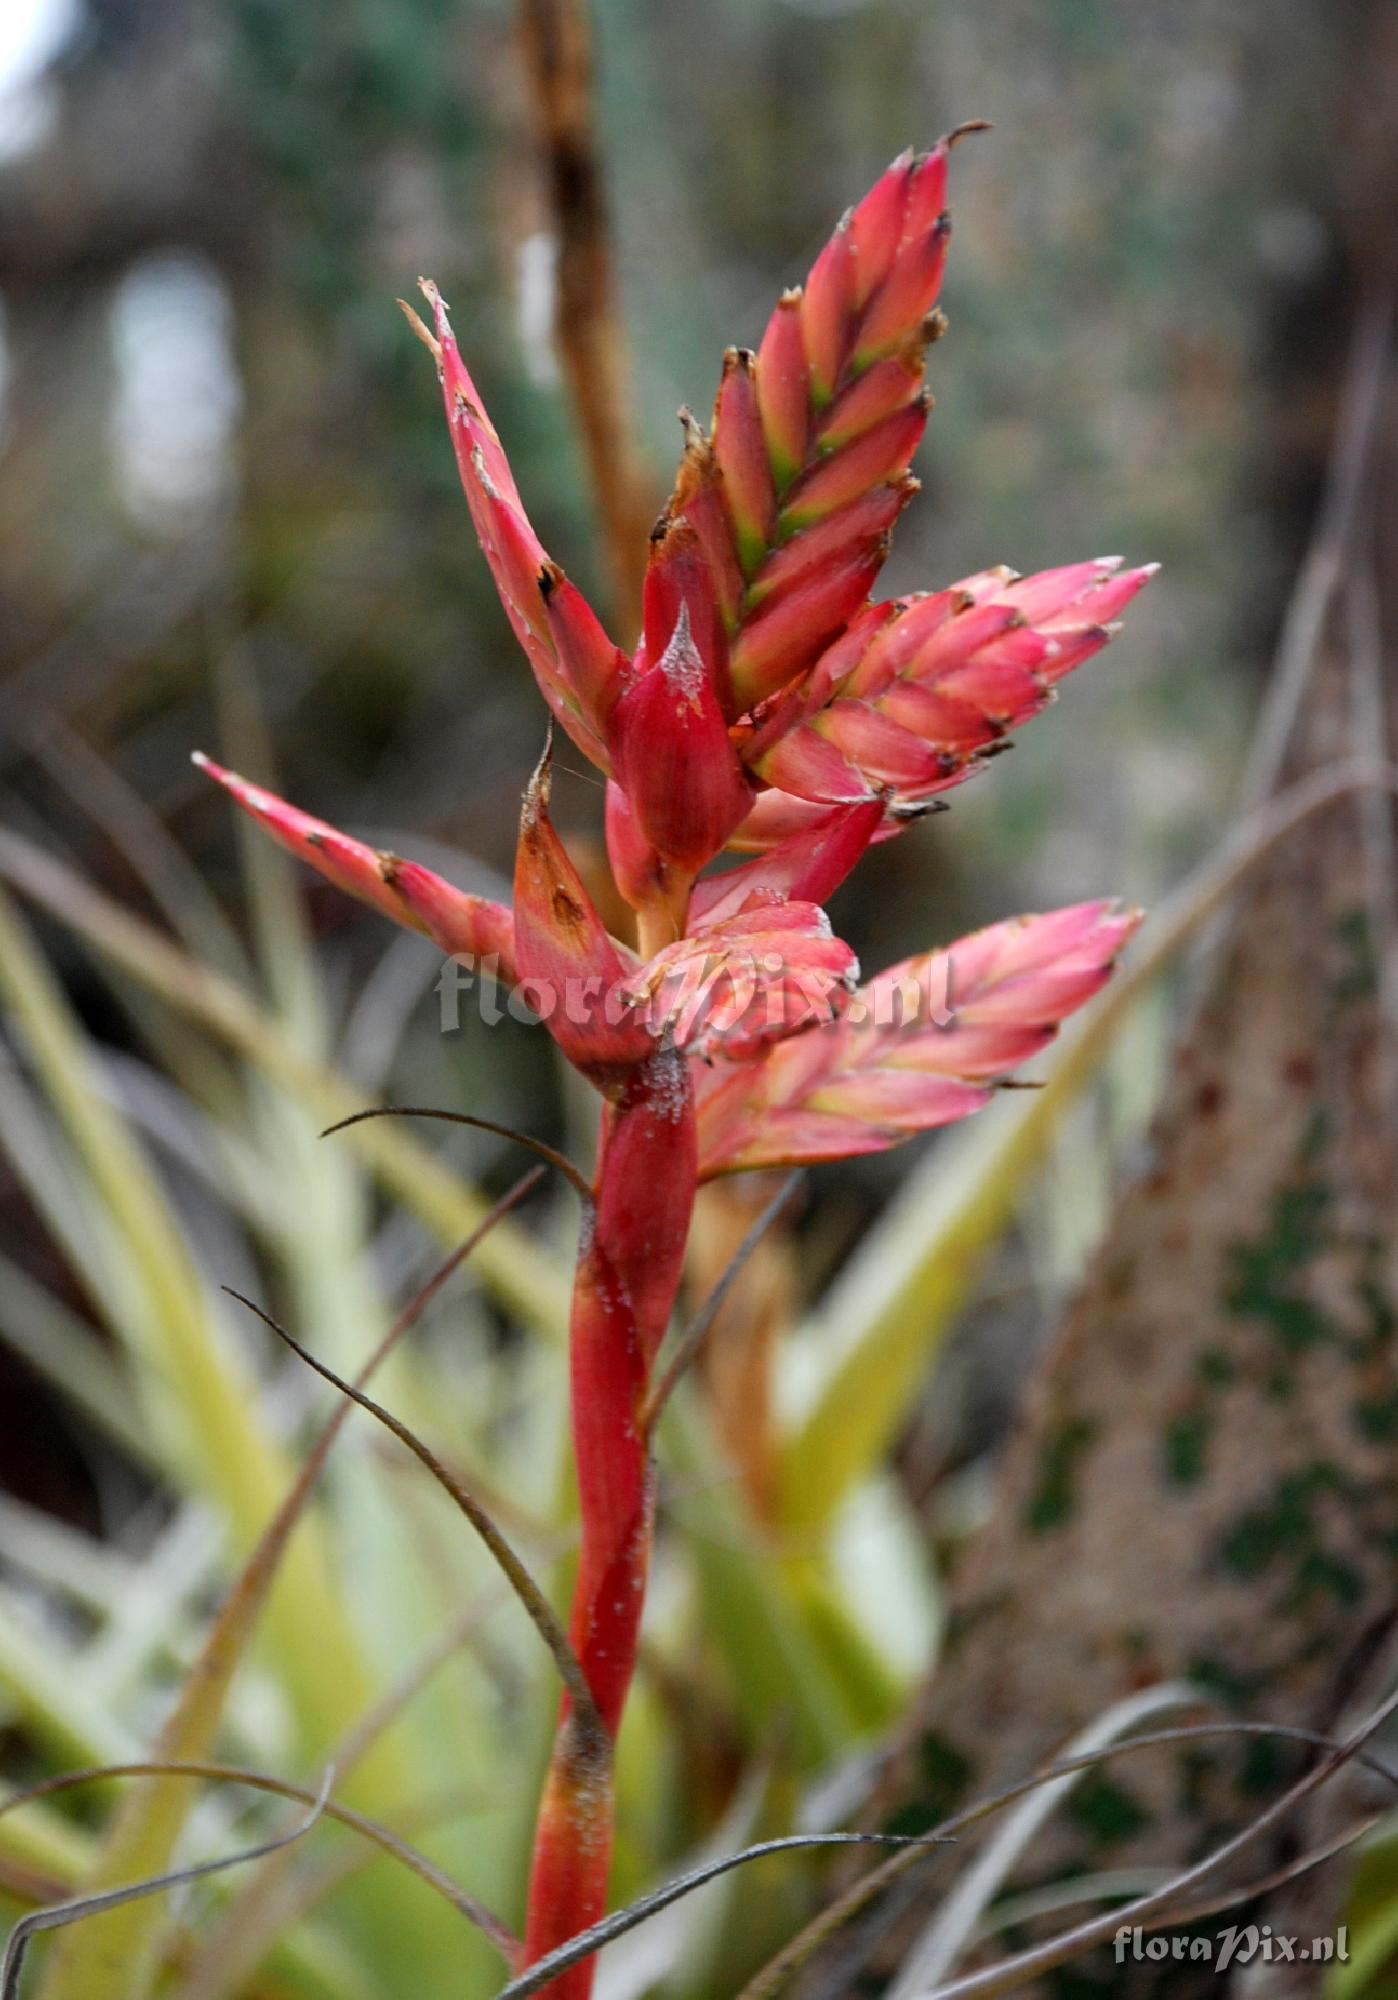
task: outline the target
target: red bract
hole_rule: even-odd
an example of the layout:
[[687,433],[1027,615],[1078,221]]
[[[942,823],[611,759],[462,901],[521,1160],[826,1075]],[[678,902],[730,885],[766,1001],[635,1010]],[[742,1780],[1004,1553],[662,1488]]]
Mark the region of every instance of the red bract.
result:
[[[999,924],[856,985],[856,965],[820,908],[873,842],[895,837],[1050,700],[1063,677],[1106,644],[1151,570],[1092,560],[1021,579],[995,568],[930,595],[869,602],[894,521],[917,487],[908,469],[931,407],[922,378],[949,237],[944,194],[953,135],[924,156],[903,155],[838,227],[803,287],[781,297],[756,353],[729,350],[709,432],[689,418],[679,476],[649,549],[642,635],[628,657],[539,544],[434,287],[424,285],[435,326],[415,326],[437,361],[466,500],[506,610],[552,714],[607,776],[607,844],[618,889],[637,914],[641,957],[609,936],[550,820],[547,757],[524,797],[512,910],[459,893],[431,872],[364,847],[215,766],[206,766],[277,838],[335,882],[454,953],[495,958],[539,1012],[560,1051],[603,1095],[598,1163],[578,1264],[571,1321],[571,1394],[582,1540],[570,1635],[609,1740],[589,1738],[565,1703],[539,1814],[525,1950],[530,1963],[602,1915],[613,1814],[610,1752],[634,1666],[652,1529],[652,1483],[645,1413],[652,1364],[675,1301],[696,1185],[710,1175],[874,1152],[974,1112],[1106,979],[1139,918],[1102,902]],[[585,1962],[552,1981],[549,1994],[586,2000],[592,1971]],[[752,858],[703,876],[726,848]]]

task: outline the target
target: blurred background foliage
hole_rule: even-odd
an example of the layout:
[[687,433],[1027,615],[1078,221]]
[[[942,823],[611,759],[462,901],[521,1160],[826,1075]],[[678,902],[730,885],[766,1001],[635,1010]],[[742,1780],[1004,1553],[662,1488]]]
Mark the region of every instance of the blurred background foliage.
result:
[[[515,1024],[440,1034],[431,954],[245,847],[186,759],[202,743],[334,822],[492,891],[509,871],[518,794],[540,743],[539,705],[471,538],[430,372],[392,303],[423,272],[439,280],[546,545],[600,597],[604,572],[549,333],[550,239],[508,5],[484,0],[12,0],[0,71],[0,745],[6,824],[179,941],[262,1009],[232,1041],[202,1016],[186,960],[146,984],[139,938],[124,970],[50,919],[41,935],[68,998],[68,1054],[34,1040],[43,1011],[14,952],[0,1215],[0,1451],[13,1501],[11,1731],[21,1769],[145,1740],[235,1545],[247,1548],[316,1398],[210,1296],[221,1280],[260,1292],[343,1367],[358,1359],[411,1272],[478,1211],[412,1140],[373,1140],[372,1178],[312,1138],[318,1122],[374,1094],[467,1107],[555,1138],[580,1126],[538,1032]],[[1115,891],[1149,904],[1210,846],[1223,822],[1331,413],[1289,390],[1289,357],[1340,340],[1339,241],[1315,172],[1318,135],[1340,132],[1361,0],[1168,0],[1128,9],[1100,0],[717,0],[661,7],[596,0],[598,106],[632,354],[634,410],[658,506],[678,446],[677,405],[708,406],[723,345],[756,337],[769,304],[893,153],[974,116],[996,125],[956,153],[947,337],[931,356],[938,405],[885,587],[931,587],[1000,560],[1025,570],[1113,550],[1166,565],[1118,644],[944,817],[881,852],[834,918],[873,966],[1014,909]],[[1113,1048],[1111,1091],[1055,1129],[1055,1168],[997,1254],[933,1413],[907,1420],[897,1505],[865,1492],[840,1606],[793,1560],[790,1598],[768,1604],[707,1440],[687,1433],[672,1472],[693,1558],[657,1580],[665,1643],[637,1712],[623,1890],[724,1822],[738,1836],[790,1807],[782,1756],[753,1793],[732,1783],[781,1716],[808,1771],[858,1747],[889,1721],[935,1627],[935,1566],[916,1554],[931,1493],[935,1540],[978,1504],[944,1475],[976,1457],[1103,1216],[1113,1146],[1142,1128],[1165,1051],[1161,1010],[1139,1014]],[[487,1286],[434,1311],[423,1360],[396,1364],[395,1396],[461,1445],[544,1554],[558,1552],[556,1367],[511,1326],[555,1311],[568,1218],[549,1198],[532,1211],[544,1251],[495,1250]],[[437,1498],[363,1441],[333,1476],[329,1532],[369,1690],[403,1668],[482,1577]],[[364,1779],[376,1800],[420,1779],[449,1739],[452,1783],[479,1786],[490,1837],[456,1827],[433,1850],[508,1903],[548,1691],[521,1630],[414,1709],[408,1770]],[[313,1760],[354,1711],[360,1682],[295,1691],[293,1618],[228,1725],[262,1761]],[[897,1155],[821,1176],[799,1242],[805,1296],[833,1271],[909,1164]],[[386,1962],[371,1897],[356,1907],[371,1983],[328,1930],[255,1992],[373,1990]],[[256,1374],[259,1471],[242,1483],[235,1437],[221,1485],[207,1428]],[[81,1874],[94,1821],[50,1813],[25,1864],[57,1881]],[[715,1728],[701,1745],[680,1634],[725,1654]],[[28,1645],[59,1647],[80,1713],[36,1716]],[[497,1193],[516,1166],[494,1142],[432,1136],[432,1149]],[[560,817],[580,850],[599,837],[601,789],[565,773]],[[128,1138],[150,1181],[148,1210],[110,1217],[112,1190],[134,1188]],[[673,1609],[695,1575],[700,1602],[729,1605],[727,1633]],[[187,1357],[209,1339],[229,1373],[191,1391]],[[424,1924],[416,1970],[392,1990],[421,1992],[442,1936]],[[61,1082],[84,1039],[95,1049],[76,1106]],[[749,1946],[782,1929],[783,1897],[770,1889]],[[156,1281],[198,1292],[181,1351],[177,1302]],[[794,1695],[812,1648],[840,1662]],[[95,1629],[106,1650],[72,1668]]]

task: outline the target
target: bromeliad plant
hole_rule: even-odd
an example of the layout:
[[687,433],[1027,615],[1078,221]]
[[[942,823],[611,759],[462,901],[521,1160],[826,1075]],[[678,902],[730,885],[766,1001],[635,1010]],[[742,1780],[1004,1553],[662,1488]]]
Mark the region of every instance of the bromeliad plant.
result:
[[[935,306],[950,234],[944,196],[953,135],[925,155],[900,157],[835,231],[802,287],[781,297],[757,352],[729,349],[709,431],[685,414],[686,444],[675,488],[651,536],[639,643],[624,653],[536,537],[433,285],[423,284],[433,326],[408,315],[437,362],[466,500],[505,608],[555,721],[607,776],[607,851],[618,888],[635,913],[639,952],[610,936],[551,822],[548,752],[523,800],[512,908],[463,894],[422,866],[370,849],[204,759],[205,767],[292,852],[449,954],[491,960],[526,992],[562,1053],[601,1095],[597,1164],[579,1250],[570,1324],[571,1411],[582,1536],[569,1633],[592,1703],[564,1701],[536,1827],[523,1962],[534,1963],[604,1912],[613,1828],[612,1751],[635,1664],[655,1515],[651,1449],[654,1363],[675,1302],[696,1188],[710,1176],[870,1153],[974,1113],[1105,981],[1139,918],[1104,901],[1003,922],[859,984],[853,952],[833,934],[822,907],[872,843],[896,837],[1051,700],[1058,681],[1105,645],[1150,571],[1090,560],[1022,579],[994,568],[935,593],[871,602],[894,522],[918,487],[908,468],[928,418],[924,353],[944,324]],[[563,1972],[547,1990],[577,2000],[590,1991],[591,1965]],[[727,850],[746,858],[714,872]]]

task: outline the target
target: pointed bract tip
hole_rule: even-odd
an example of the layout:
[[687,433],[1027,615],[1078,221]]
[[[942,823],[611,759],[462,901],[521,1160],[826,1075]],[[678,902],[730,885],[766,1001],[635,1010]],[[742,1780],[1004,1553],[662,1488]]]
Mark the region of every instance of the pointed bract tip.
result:
[[993,122],[985,119],[974,119],[963,122],[949,132],[939,143],[949,150],[965,138],[975,133],[994,130]]
[[214,768],[211,759],[201,750],[196,749],[190,753],[190,761],[196,767],[202,770],[210,770]]
[[430,352],[440,368],[442,358],[441,344],[411,305],[400,297],[396,302],[405,317],[412,332]]
[[524,802],[524,816],[527,823],[532,821],[540,807],[547,808],[551,795],[551,779],[554,742],[554,723],[551,716],[547,725],[543,749],[526,787]]
[[430,307],[438,336],[444,341],[452,338],[449,316],[449,309],[435,282],[428,278],[418,278],[419,290]]

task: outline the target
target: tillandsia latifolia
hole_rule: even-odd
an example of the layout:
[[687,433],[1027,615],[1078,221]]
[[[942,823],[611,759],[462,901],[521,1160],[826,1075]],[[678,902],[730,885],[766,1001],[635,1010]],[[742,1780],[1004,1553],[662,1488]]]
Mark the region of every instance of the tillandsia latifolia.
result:
[[[802,287],[781,296],[756,352],[729,349],[709,430],[689,419],[677,482],[650,538],[640,641],[624,652],[532,532],[500,440],[478,398],[435,286],[423,284],[432,325],[408,315],[436,361],[466,500],[498,591],[554,720],[606,777],[606,848],[617,887],[635,914],[638,951],[610,936],[551,822],[549,753],[529,781],[520,822],[512,908],[465,894],[420,865],[372,850],[204,759],[206,769],[290,851],[450,955],[496,961],[601,1099],[597,1162],[579,1248],[570,1319],[571,1424],[581,1524],[569,1636],[593,1700],[586,1716],[565,1695],[537,1819],[522,1963],[533,1963],[604,1913],[613,1830],[612,1749],[635,1665],[654,1521],[650,1402],[654,1362],[676,1299],[696,1188],[712,1176],[872,1153],[975,1112],[1107,979],[1139,916],[1103,901],[1002,922],[860,982],[853,953],[832,931],[823,906],[872,844],[897,837],[1050,701],[1060,680],[1104,646],[1151,570],[1092,559],[1024,578],[995,567],[934,592],[878,602],[871,597],[895,521],[918,487],[908,468],[928,420],[925,351],[944,326],[936,301],[950,236],[945,187],[955,133],[925,154],[901,156],[836,228]],[[562,1972],[547,1991],[582,2000],[591,1988],[591,1961]]]

